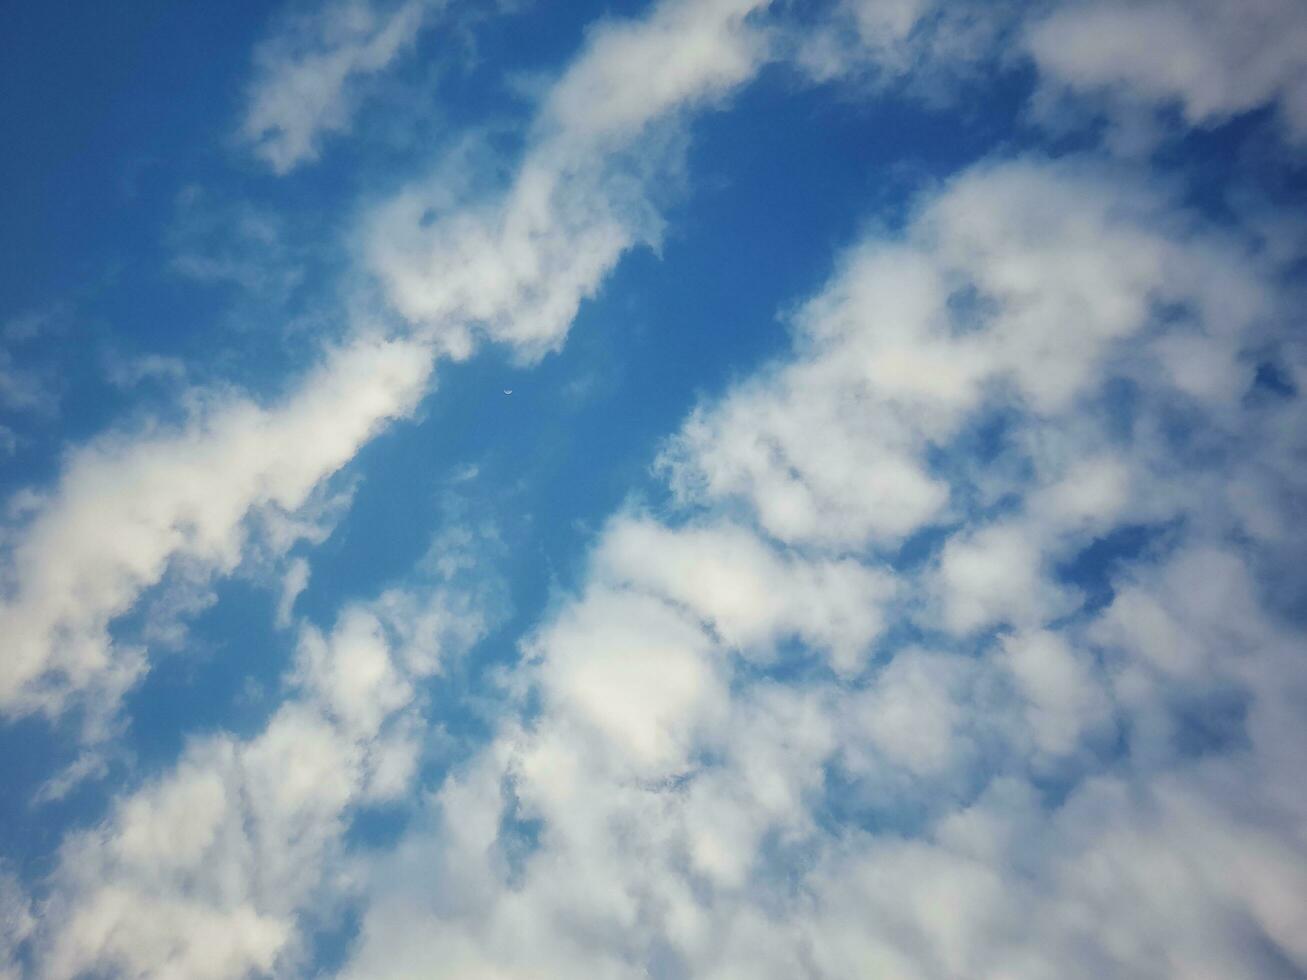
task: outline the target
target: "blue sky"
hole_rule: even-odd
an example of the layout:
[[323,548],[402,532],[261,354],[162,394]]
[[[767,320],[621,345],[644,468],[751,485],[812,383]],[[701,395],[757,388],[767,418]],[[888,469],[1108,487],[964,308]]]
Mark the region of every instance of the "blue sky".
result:
[[0,114],[11,148],[0,159],[0,494],[0,977],[1297,977],[1307,974],[1307,797],[1297,786],[1307,695],[1303,294],[1307,15],[1297,0],[995,2],[690,0],[596,3],[335,0],[322,4],[17,7],[0,43]]

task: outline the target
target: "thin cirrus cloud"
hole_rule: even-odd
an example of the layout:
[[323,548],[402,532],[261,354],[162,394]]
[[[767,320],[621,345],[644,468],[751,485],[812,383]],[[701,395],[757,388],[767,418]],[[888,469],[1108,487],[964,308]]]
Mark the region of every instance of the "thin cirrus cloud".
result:
[[[1292,261],[1189,193],[1182,174],[1100,149],[1056,153],[1035,129],[1032,148],[979,158],[921,190],[899,224],[874,224],[835,253],[832,275],[788,314],[791,346],[699,399],[649,459],[660,493],[634,492],[594,533],[572,583],[508,639],[516,655],[494,666],[486,732],[434,777],[422,764],[462,689],[451,664],[475,660],[492,625],[484,594],[450,571],[485,573],[483,549],[437,542],[413,582],[346,601],[318,627],[295,614],[314,556],[287,560],[274,624],[298,637],[277,704],[253,730],[197,733],[163,770],[117,791],[100,818],[67,829],[44,877],[0,872],[0,974],[233,977],[331,972],[347,977],[1292,976],[1307,970],[1307,799],[1297,778],[1307,687],[1301,618],[1302,388],[1307,379]],[[96,703],[108,718],[155,652],[117,639],[111,627],[170,576],[225,576],[260,547],[285,557],[324,488],[378,432],[417,412],[439,367],[495,342],[526,367],[561,349],[574,319],[630,250],[668,236],[663,185],[694,177],[686,125],[774,68],[810,96],[852,101],[895,97],[887,79],[964,112],[975,67],[1030,59],[1034,103],[1056,87],[1088,133],[1104,104],[1180,108],[1195,127],[1269,107],[1296,140],[1295,10],[1268,0],[1235,26],[1226,11],[1168,4],[956,5],[841,1],[798,13],[757,0],[664,0],[633,19],[601,21],[544,93],[502,184],[465,195],[444,169],[412,181],[361,215],[352,241],[390,326],[357,327],[271,404],[221,390],[192,391],[189,422],[98,438],[71,450],[53,488],[15,503],[6,537],[0,707],[10,717]],[[348,129],[355,81],[393,65],[433,7],[330,7],[307,23],[304,50],[268,45],[253,91],[269,91],[254,146],[275,171],[288,172]],[[363,844],[354,818],[379,805],[411,815],[392,840]],[[347,908],[357,923],[330,968],[315,962],[315,938]],[[1134,38],[1173,38],[1165,57],[1137,59]]]

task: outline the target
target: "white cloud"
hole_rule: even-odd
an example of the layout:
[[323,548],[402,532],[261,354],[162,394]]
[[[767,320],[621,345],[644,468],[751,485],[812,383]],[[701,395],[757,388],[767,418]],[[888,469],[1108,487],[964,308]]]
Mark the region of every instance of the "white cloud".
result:
[[[1250,406],[1245,353],[1278,338],[1275,276],[1241,240],[1206,229],[1163,188],[1103,165],[1030,159],[983,164],[954,179],[913,213],[902,235],[853,248],[830,283],[795,316],[796,352],[697,409],[662,458],[687,518],[674,524],[623,512],[602,533],[580,587],[532,633],[492,740],[452,773],[397,852],[366,869],[369,904],[345,976],[954,976],[1251,975],[1307,969],[1306,795],[1295,778],[1304,737],[1302,631],[1267,607],[1265,579],[1293,574],[1284,553],[1301,501],[1301,399]],[[144,661],[107,644],[107,626],[178,561],[224,572],[243,560],[251,514],[296,512],[384,421],[410,411],[426,386],[433,355],[467,356],[479,332],[533,358],[559,345],[576,310],[627,248],[659,236],[649,176],[674,172],[676,118],[742,85],[768,55],[754,2],[663,3],[640,21],[600,28],[548,97],[504,197],[470,205],[417,186],[379,211],[369,229],[368,261],[421,340],[354,343],[272,409],[223,398],[182,431],[84,447],[14,541],[3,623],[20,642],[0,690],[10,710],[55,710],[74,692],[127,686]],[[342,613],[330,635],[303,628],[293,679],[299,691],[253,739],[217,735],[191,742],[177,768],[118,802],[105,822],[66,841],[38,937],[45,976],[108,968],[129,975],[227,976],[297,970],[299,915],[349,885],[338,859],[352,808],[404,792],[417,764],[417,680],[438,670],[444,638],[476,634],[450,607],[393,592]],[[1176,528],[1165,544],[1102,569],[1115,591],[1104,609],[1082,608],[1056,567],[1106,532],[1149,520]],[[926,5],[842,4],[863,46],[912,51]],[[943,543],[895,576],[887,570],[899,544],[932,527]],[[976,446],[976,430],[998,415],[1010,422],[999,448]],[[1135,386],[1132,404],[1104,406],[1110,379]],[[363,54],[324,75],[337,96]],[[284,614],[291,612],[300,565],[289,572]],[[315,108],[305,133],[335,116]]]
[[799,22],[786,33],[790,56],[798,67],[818,82],[843,81],[879,90],[896,85],[933,103],[956,98],[960,81],[972,79],[983,67],[992,70],[1004,60],[1007,37],[1024,12],[1022,5],[1008,0],[949,0],[838,0],[814,23]]
[[712,626],[719,639],[747,656],[770,661],[777,642],[794,636],[827,654],[838,672],[856,672],[883,627],[882,605],[891,597],[892,585],[889,575],[854,561],[811,561],[779,555],[749,531],[727,524],[671,530],[647,520],[627,519],[614,522],[597,547],[595,576],[670,600]]
[[1039,88],[1031,105],[1037,117],[1058,125],[1105,110],[1114,127],[1105,135],[1108,147],[1134,151],[1154,147],[1161,133],[1157,111],[1175,108],[1188,127],[1213,127],[1247,112],[1272,107],[1289,142],[1300,146],[1307,137],[1307,85],[1304,80],[1307,17],[1297,0],[1063,0],[1022,3],[1011,0],[952,0],[835,0],[812,17],[798,19],[781,33],[788,58],[816,81],[868,87],[876,94],[895,86],[930,103],[956,105],[969,81],[1034,64]]
[[348,130],[358,109],[360,82],[386,69],[412,45],[426,18],[441,5],[430,0],[410,0],[384,8],[363,0],[342,0],[290,23],[258,48],[255,55],[256,75],[250,86],[245,113],[239,128],[240,137],[276,173],[283,174],[318,157],[324,136]]
[[1029,702],[1028,719],[1036,744],[1041,751],[1056,755],[1072,751],[1082,742],[1087,732],[1110,718],[1111,706],[1092,659],[1055,633],[1043,630],[1004,638],[1003,644],[1007,664],[1020,690]]
[[462,357],[470,351],[472,329],[511,346],[529,361],[559,347],[581,302],[592,295],[626,249],[658,241],[662,224],[650,201],[651,185],[675,169],[674,122],[686,111],[723,97],[751,76],[763,61],[762,37],[747,16],[765,6],[765,0],[711,0],[695,3],[679,1],[659,4],[641,21],[608,24],[592,32],[587,44],[545,97],[525,154],[502,197],[475,203],[451,201],[443,178],[412,186],[379,209],[368,229],[366,255],[394,307],[445,350]]
[[[341,843],[353,809],[370,801],[393,799],[409,790],[417,759],[414,675],[405,665],[422,662],[431,667],[481,630],[480,616],[440,590],[426,594],[389,594],[371,605],[347,607],[329,636],[307,626],[302,631],[292,683],[299,693],[281,705],[261,732],[245,741],[224,733],[192,740],[174,768],[119,801],[98,828],[72,834],[63,844],[36,936],[40,977],[71,978],[92,969],[127,976],[242,977],[254,972],[296,973],[301,912],[313,907],[323,910],[349,886]],[[421,638],[412,635],[412,622],[425,616],[440,618],[448,628]],[[397,623],[391,613],[398,605],[415,611]],[[416,640],[426,648],[421,657],[402,650]]]
[[1022,627],[1037,624],[1073,608],[1062,590],[1048,583],[1039,539],[1027,527],[1014,523],[990,525],[965,536],[956,536],[948,541],[939,559],[938,576],[945,626],[953,632],[965,633],[1006,623]]
[[673,775],[687,764],[690,741],[698,727],[711,725],[725,694],[717,664],[707,656],[712,644],[705,633],[663,602],[634,594],[598,589],[564,614],[538,640],[537,655],[545,659],[542,669],[542,692],[553,709],[587,726],[621,758],[627,759],[636,771],[655,779]]
[[1113,345],[1143,330],[1162,303],[1191,310],[1193,337],[1232,359],[1228,338],[1253,329],[1265,314],[1259,276],[1247,255],[1232,243],[1192,235],[1162,210],[1167,200],[1135,179],[1081,165],[1016,161],[970,170],[919,212],[902,244],[873,243],[853,251],[824,292],[796,316],[805,354],[733,390],[720,403],[698,410],[665,454],[674,486],[684,501],[744,500],[768,532],[787,542],[849,547],[898,541],[924,524],[946,517],[947,487],[925,464],[927,446],[949,444],[973,411],[1011,399],[1043,416],[1063,412],[1089,391]]
[[276,624],[280,629],[290,625],[295,602],[307,587],[310,574],[310,567],[307,561],[301,557],[297,557],[288,564],[284,576],[281,594],[278,602],[275,619]]
[[672,0],[656,5],[644,20],[604,22],[591,32],[586,53],[573,64],[549,93],[540,124],[546,131],[568,141],[619,141],[629,138],[660,117],[720,98],[751,78],[766,54],[762,32],[748,28],[747,17],[766,8],[767,0],[712,0],[696,3]]
[[18,878],[7,870],[0,870],[0,980],[17,980],[22,975],[20,971],[22,949],[34,931],[36,924],[31,901]]
[[963,728],[967,721],[963,707],[973,682],[973,667],[964,658],[916,650],[900,651],[876,677],[873,685],[849,712],[856,726],[845,744],[846,750],[861,744],[877,757],[922,778],[954,770],[960,758],[970,755]]
[[263,407],[235,394],[212,393],[181,429],[162,428],[134,436],[106,435],[70,453],[58,482],[23,526],[10,532],[1,619],[9,651],[0,670],[0,705],[7,713],[60,712],[72,698],[88,695],[108,710],[145,667],[144,651],[112,643],[107,629],[112,620],[132,607],[146,589],[160,582],[178,562],[202,572],[229,572],[241,563],[251,515],[261,512],[292,513],[307,503],[323,480],[348,462],[361,445],[387,421],[411,412],[424,392],[431,368],[430,352],[420,344],[362,338],[336,350],[279,403]]
[[1127,3],[1111,0],[1102,3],[1068,3],[1029,25],[1026,42],[1044,79],[1051,85],[1091,94],[1102,94],[1125,106],[1178,107],[1190,126],[1214,126],[1240,114],[1268,105],[1276,107],[1288,139],[1300,145],[1307,137],[1307,10],[1296,0],[1241,0],[1240,4],[1213,0],[1150,0]]

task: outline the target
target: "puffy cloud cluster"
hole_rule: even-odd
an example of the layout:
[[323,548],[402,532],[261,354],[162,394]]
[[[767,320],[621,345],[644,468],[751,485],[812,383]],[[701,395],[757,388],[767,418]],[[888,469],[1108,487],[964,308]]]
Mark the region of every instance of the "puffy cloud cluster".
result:
[[258,734],[243,740],[224,732],[193,739],[174,768],[116,803],[110,815],[95,829],[74,833],[64,842],[35,931],[30,925],[21,938],[34,945],[38,976],[69,979],[93,971],[121,976],[213,978],[295,971],[303,962],[301,915],[327,913],[350,885],[341,857],[344,835],[357,808],[396,799],[409,791],[422,745],[418,683],[478,636],[481,615],[462,597],[439,589],[424,594],[388,593],[373,603],[344,609],[330,635],[305,625],[290,680],[293,692]]
[[[1303,416],[1297,396],[1255,397],[1256,357],[1285,327],[1276,270],[1174,204],[1165,189],[1086,165],[1023,160],[977,166],[923,205],[901,238],[864,242],[796,319],[796,353],[694,413],[665,457],[687,518],[673,525],[625,513],[603,532],[582,588],[528,642],[521,713],[437,795],[428,825],[381,865],[348,976],[1168,976],[1291,975],[1307,966],[1304,816],[1290,747],[1303,742],[1303,631],[1269,606],[1263,578],[1293,573],[1253,537],[1234,488],[1254,478],[1267,500],[1303,500],[1290,478],[1298,451],[1264,438]],[[1095,604],[1059,569],[1118,530],[1143,526],[1167,530],[1111,567],[1108,599]],[[924,530],[943,539],[924,559],[906,559],[898,544]],[[1258,511],[1264,539],[1290,530],[1293,508]],[[974,434],[990,419],[1006,420],[997,448]],[[1298,383],[1307,364],[1290,344],[1282,367]]]
[[[731,393],[723,402],[695,413],[664,459],[683,500],[745,500],[767,532],[789,543],[851,548],[891,544],[949,512],[949,487],[925,450],[953,445],[976,412],[1004,399],[1042,419],[1062,414],[1100,380],[1104,361],[1128,349],[1151,367],[1184,375],[1176,381],[1198,397],[1227,397],[1243,390],[1251,379],[1250,366],[1237,362],[1230,338],[1257,328],[1266,293],[1238,251],[1190,234],[1149,188],[1085,165],[1026,162],[977,167],[922,210],[903,244],[868,243],[846,258],[839,278],[799,316],[803,355]],[[1052,517],[1110,520],[1127,494],[1119,468],[1110,458],[1052,495],[1043,506]],[[1157,338],[1136,337],[1154,309],[1164,306],[1185,309],[1186,328]],[[1008,554],[1018,566],[1025,563],[1001,534],[990,534],[990,558]]]

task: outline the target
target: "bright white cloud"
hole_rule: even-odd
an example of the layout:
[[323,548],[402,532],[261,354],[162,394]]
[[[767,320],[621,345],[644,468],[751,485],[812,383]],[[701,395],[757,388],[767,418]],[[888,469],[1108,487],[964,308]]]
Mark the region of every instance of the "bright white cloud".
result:
[[890,248],[876,243],[853,251],[825,292],[797,315],[806,355],[732,391],[721,403],[696,413],[664,457],[684,501],[742,500],[752,507],[768,532],[786,541],[844,547],[898,540],[930,521],[947,518],[948,488],[926,465],[926,447],[950,443],[973,412],[1011,397],[1042,416],[1063,411],[1090,388],[1112,346],[1140,330],[1163,303],[1184,307],[1192,321],[1185,335],[1232,371],[1242,370],[1226,338],[1254,329],[1266,311],[1257,275],[1235,245],[1167,228],[1156,193],[1133,180],[1079,166],[1017,162],[975,168],[919,212],[905,243]]
[[[457,597],[437,591],[425,594],[389,593],[373,605],[347,607],[329,636],[304,626],[291,682],[298,694],[283,703],[260,733],[245,741],[223,733],[194,740],[174,768],[121,800],[98,828],[74,834],[64,843],[36,938],[42,977],[71,978],[93,969],[125,976],[240,977],[251,973],[296,972],[300,913],[311,906],[325,911],[348,884],[340,850],[353,807],[397,797],[409,790],[418,754],[415,681],[481,632],[480,615]],[[413,674],[413,663],[429,669]]]
[[411,412],[425,390],[433,361],[425,346],[405,341],[362,339],[334,351],[281,402],[264,407],[236,394],[196,392],[202,401],[182,428],[102,437],[71,453],[55,488],[29,505],[32,513],[6,540],[5,592],[0,617],[8,652],[0,668],[0,708],[9,713],[59,713],[73,697],[90,695],[96,708],[109,707],[146,667],[144,651],[110,641],[109,625],[180,563],[193,574],[228,573],[241,563],[252,516],[286,514],[302,509],[325,478],[343,467],[383,423]]
[[810,561],[795,557],[783,558],[752,533],[728,524],[671,530],[647,520],[619,520],[609,529],[597,547],[595,574],[608,581],[663,597],[711,626],[720,640],[751,658],[770,661],[778,641],[794,637],[827,654],[836,671],[857,673],[884,624],[881,608],[894,590],[889,574],[852,561]]
[[548,132],[564,140],[585,143],[627,139],[661,117],[721,98],[752,77],[766,53],[763,33],[748,26],[748,17],[767,8],[767,0],[711,0],[695,3],[673,0],[656,5],[644,20],[605,22],[592,32],[585,53],[573,63],[548,95],[540,125]]

